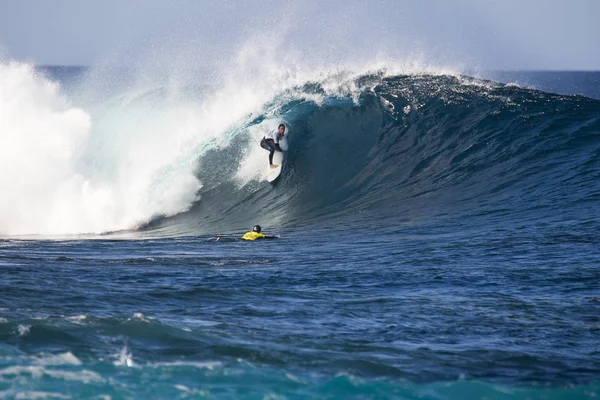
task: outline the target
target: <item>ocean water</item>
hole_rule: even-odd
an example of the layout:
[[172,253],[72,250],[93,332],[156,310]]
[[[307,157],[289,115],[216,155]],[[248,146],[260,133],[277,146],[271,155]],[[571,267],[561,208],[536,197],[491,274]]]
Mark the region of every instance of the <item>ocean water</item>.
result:
[[[195,84],[143,87],[129,81],[122,91],[102,91],[96,74],[85,69],[39,68],[12,63],[0,67],[0,162],[4,172],[0,187],[0,398],[186,399],[190,398],[309,399],[591,399],[600,396],[600,110],[598,73],[555,73],[556,77],[530,75],[525,87],[445,73],[392,73],[388,71],[322,76],[263,91],[237,88],[236,103],[229,92]],[[265,132],[282,121],[289,126],[289,148],[280,179],[273,185],[263,181],[267,155],[256,143]],[[278,240],[243,242],[238,238],[256,223],[267,233],[281,235]],[[580,95],[582,79],[586,80],[587,97]],[[537,78],[545,92],[530,87]]]

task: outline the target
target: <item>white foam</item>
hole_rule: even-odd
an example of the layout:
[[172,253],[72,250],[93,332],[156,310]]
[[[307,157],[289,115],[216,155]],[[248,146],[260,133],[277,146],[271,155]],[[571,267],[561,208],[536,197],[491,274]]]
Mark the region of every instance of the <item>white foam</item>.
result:
[[19,376],[28,375],[35,379],[39,379],[44,376],[48,376],[52,378],[73,381],[79,381],[85,383],[100,382],[104,382],[104,379],[98,374],[92,371],[87,370],[73,371],[67,371],[45,368],[42,366],[11,366],[0,370],[0,376],[6,377],[9,376]]
[[139,312],[137,312],[133,314],[133,318],[136,319],[145,320],[145,316],[141,313]]
[[25,399],[29,400],[46,399],[71,399],[71,396],[65,395],[58,393],[49,392],[33,391],[22,391],[17,393],[14,396],[15,399]]
[[90,128],[90,117],[82,110],[71,106],[67,100],[60,94],[58,85],[36,75],[32,67],[24,64],[11,63],[7,65],[0,64],[0,144],[0,167],[4,172],[0,176],[0,186],[2,193],[0,200],[0,226],[4,234],[34,233],[46,230],[46,226],[57,220],[64,198],[69,196],[71,192],[84,183],[81,176],[74,169],[78,154],[84,144]]
[[80,323],[86,320],[88,316],[84,315],[76,315],[78,316],[74,316],[66,317],[67,320],[73,323]]
[[175,387],[175,388],[181,391],[188,392],[190,392],[190,389],[187,387],[183,385],[179,384],[173,386]]
[[19,337],[20,336],[24,336],[28,334],[29,334],[31,327],[30,325],[24,325],[20,324],[17,328]]
[[144,313],[139,312],[135,312],[132,317],[131,319],[133,319],[145,322],[150,322],[154,320],[156,318],[152,317],[148,317],[143,314]]
[[118,358],[114,363],[114,365],[119,366],[134,367],[135,365],[133,361],[133,357],[127,346],[124,346],[121,350],[118,356]]
[[[174,105],[165,112],[126,119],[116,111],[107,124],[93,124],[92,112],[76,107],[61,93],[59,85],[37,74],[31,66],[17,63],[0,66],[0,167],[4,171],[0,178],[0,235],[94,233],[133,228],[157,215],[170,215],[185,210],[194,201],[200,184],[194,176],[194,163],[180,164],[173,169],[171,163],[195,145],[201,112]],[[136,110],[128,109],[130,117]]]
[[70,365],[82,365],[81,361],[75,356],[70,352],[58,354],[43,355],[34,359],[34,363],[38,365],[47,366]]
[[294,375],[290,373],[286,373],[285,376],[292,381],[296,383],[305,384],[307,383]]
[[185,386],[186,385],[177,384],[173,386],[179,390],[183,392],[185,392],[184,398],[191,397],[210,397],[208,392],[204,390],[196,389],[191,389]]
[[179,361],[178,361],[173,362],[161,362],[152,364],[153,366],[158,367],[191,367],[199,369],[206,369],[211,370],[222,367],[223,363],[218,361],[210,362]]

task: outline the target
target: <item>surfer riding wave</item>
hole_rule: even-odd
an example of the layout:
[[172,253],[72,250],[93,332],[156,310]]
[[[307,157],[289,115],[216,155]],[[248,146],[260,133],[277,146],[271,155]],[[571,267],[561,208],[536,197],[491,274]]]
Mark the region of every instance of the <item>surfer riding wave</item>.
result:
[[273,156],[275,151],[283,152],[279,144],[280,140],[282,140],[285,134],[285,129],[286,129],[284,124],[279,124],[278,129],[270,132],[260,141],[260,146],[270,152],[269,157],[269,162],[270,168],[277,168],[278,165],[273,164]]

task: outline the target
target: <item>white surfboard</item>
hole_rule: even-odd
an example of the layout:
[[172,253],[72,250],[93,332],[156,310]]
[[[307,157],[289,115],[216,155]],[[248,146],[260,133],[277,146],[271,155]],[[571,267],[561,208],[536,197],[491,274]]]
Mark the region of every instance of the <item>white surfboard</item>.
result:
[[267,173],[266,178],[268,182],[273,182],[279,176],[281,172],[284,155],[284,153],[283,152],[275,151],[274,155],[273,156],[273,164],[277,165],[277,167],[275,168],[271,168],[269,164],[267,167]]

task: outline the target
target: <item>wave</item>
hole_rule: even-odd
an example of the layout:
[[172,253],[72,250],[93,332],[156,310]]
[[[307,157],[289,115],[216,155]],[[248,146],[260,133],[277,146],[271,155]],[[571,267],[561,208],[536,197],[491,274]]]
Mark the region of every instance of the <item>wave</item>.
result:
[[[154,232],[199,234],[240,230],[258,222],[271,225],[298,225],[334,220],[342,230],[350,225],[381,228],[437,219],[484,217],[486,222],[502,223],[557,216],[580,219],[580,205],[594,200],[598,192],[600,141],[600,101],[578,96],[564,96],[459,76],[411,75],[390,76],[376,74],[359,76],[352,81],[352,91],[331,93],[326,82],[311,82],[290,91],[254,120],[241,127],[228,148],[211,150],[201,158],[197,174],[210,177],[199,192],[201,199],[187,212],[171,218],[154,221],[144,229]],[[273,115],[290,124],[290,150],[280,180],[275,186],[245,179],[240,184],[240,172],[259,171],[266,158],[255,143],[256,132],[267,118]]]
[[[0,107],[6,111],[1,121],[0,159],[5,173],[0,179],[4,194],[0,203],[1,235],[98,233],[140,229],[146,235],[212,234],[238,231],[254,224],[285,226],[331,221],[382,227],[457,216],[481,216],[502,221],[527,218],[527,211],[535,210],[537,215],[578,214],[576,205],[597,200],[599,164],[600,101],[578,96],[564,96],[455,75],[437,74],[424,70],[407,73],[382,69],[369,73],[334,72],[293,77],[263,90],[264,80],[240,86],[239,81],[219,86],[188,85],[171,87],[129,88],[123,94],[78,106],[61,91],[59,85],[25,64],[0,65]],[[272,186],[262,179],[267,156],[257,143],[264,133],[281,122],[288,124],[290,149],[279,181]]]

